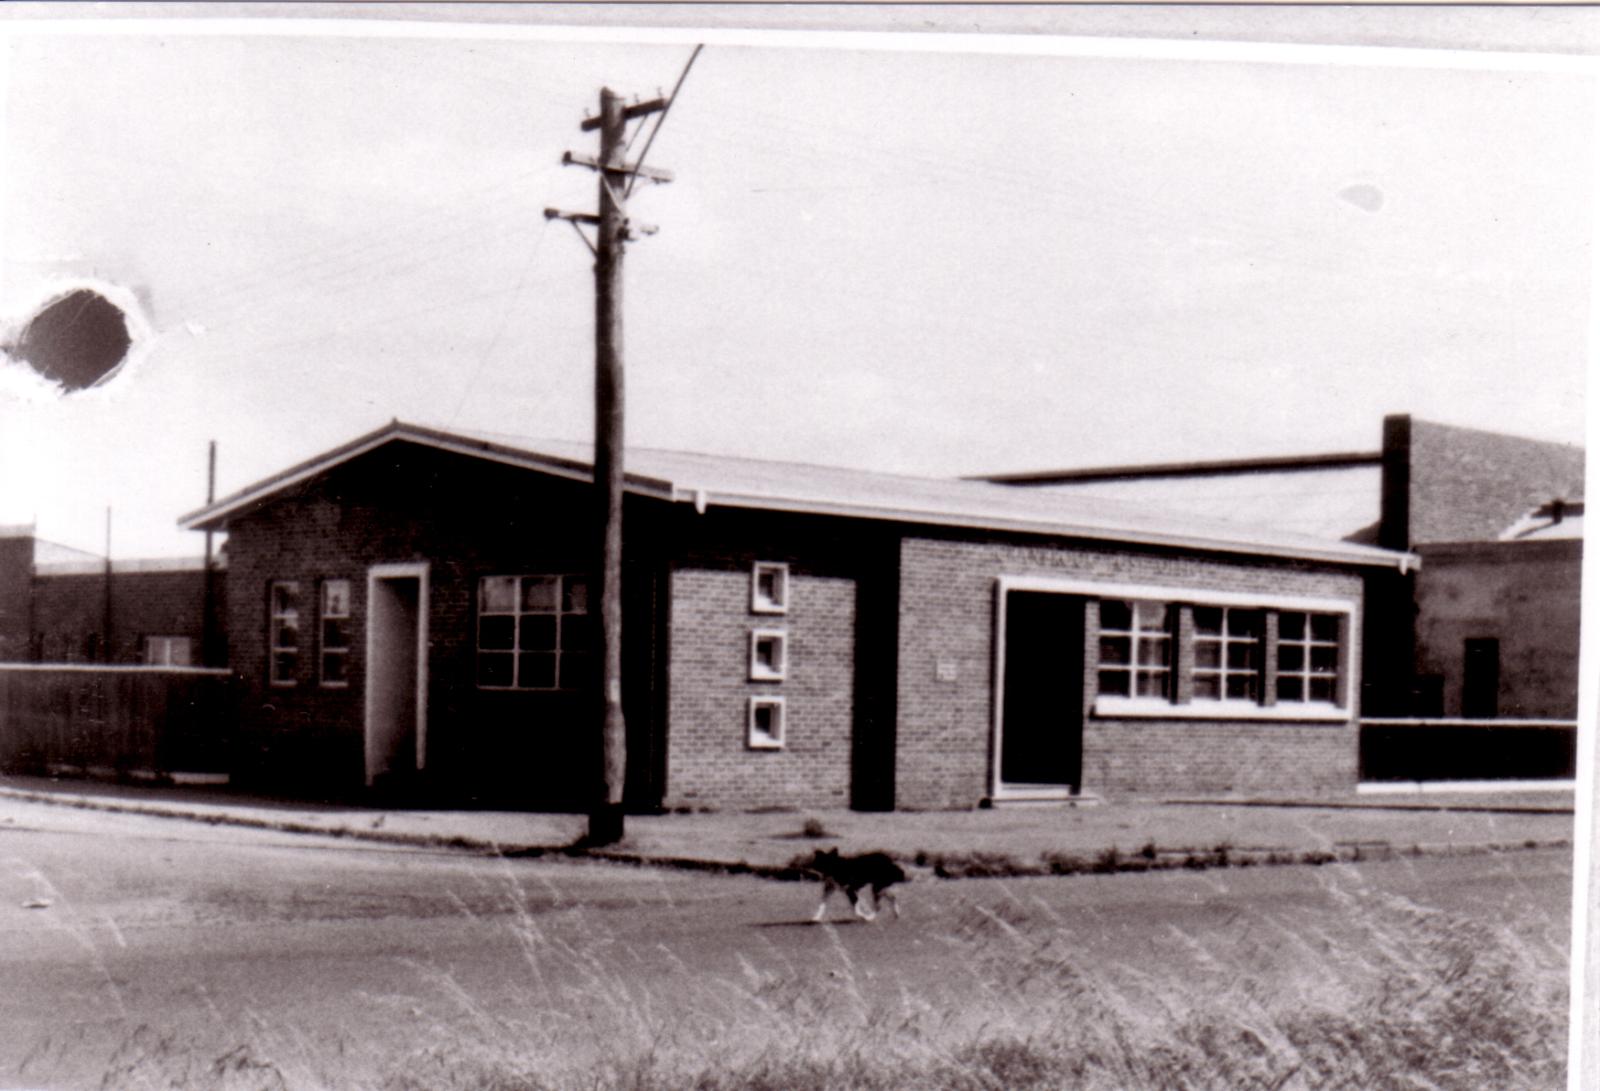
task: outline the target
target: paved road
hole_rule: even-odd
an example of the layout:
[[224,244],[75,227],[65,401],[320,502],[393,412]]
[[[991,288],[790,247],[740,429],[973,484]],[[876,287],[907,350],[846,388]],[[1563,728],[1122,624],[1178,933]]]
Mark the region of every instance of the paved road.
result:
[[1269,981],[1292,982],[1337,944],[1356,941],[1351,921],[1437,912],[1518,932],[1517,940],[1558,960],[1567,940],[1571,856],[1548,851],[1318,868],[1290,867],[1058,879],[918,881],[902,895],[906,919],[862,925],[834,906],[838,928],[810,926],[816,893],[810,886],[566,861],[499,859],[6,802],[0,815],[0,1088],[132,1086],[181,1071],[191,1086],[212,1086],[204,1072],[249,1072],[268,1060],[295,1085],[339,1085],[338,1071],[380,1072],[452,1042],[535,1031],[592,1051],[612,1047],[586,1020],[627,1008],[640,1035],[693,1014],[715,1022],[720,1004],[785,1004],[787,982],[837,982],[852,1003],[915,995],[959,1007],[966,989],[994,985],[993,967],[1046,941],[1069,946],[1074,966],[1161,974],[1177,959],[1230,960]]

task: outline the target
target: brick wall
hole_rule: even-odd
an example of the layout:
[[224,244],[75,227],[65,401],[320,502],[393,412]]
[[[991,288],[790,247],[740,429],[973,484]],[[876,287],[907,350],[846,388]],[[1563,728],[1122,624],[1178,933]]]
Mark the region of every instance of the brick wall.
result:
[[[1193,589],[1201,602],[1207,589],[1334,597],[1360,604],[1361,579],[1353,572],[1280,563],[1220,560],[1171,553],[910,536],[902,543],[900,600],[897,803],[908,808],[961,808],[988,797],[992,742],[996,581],[1002,576],[1048,576]],[[1172,792],[1309,790],[1352,787],[1356,777],[1357,740],[1353,719],[1334,723],[1101,720],[1086,712],[1083,741],[1083,789],[1108,795],[1139,795]],[[1086,640],[1084,697],[1086,710],[1093,693],[1094,640]],[[1352,673],[1360,656],[1350,647],[1345,664]]]
[[[670,739],[667,806],[842,808],[850,803],[856,599],[856,582],[850,578],[811,571],[796,562],[789,570],[789,609],[780,615],[751,612],[751,561],[707,568],[705,559],[685,562],[672,573]],[[747,745],[748,701],[754,696],[782,696],[785,706],[785,745],[780,749],[753,749]],[[750,633],[756,629],[783,631],[787,636],[787,671],[783,681],[750,680]]]
[[32,580],[34,540],[31,533],[0,535],[0,661],[16,661],[30,658],[30,588]]
[[1423,564],[1417,575],[1417,672],[1435,677],[1442,692],[1442,715],[1454,717],[1462,714],[1464,643],[1468,638],[1497,638],[1500,652],[1498,707],[1500,717],[1566,719],[1576,717],[1581,596],[1581,542],[1574,539],[1444,546],[1422,549]]
[[189,636],[195,663],[199,662],[203,630],[204,574],[198,565],[192,569],[144,571],[114,569],[111,580],[109,654],[103,654],[100,642],[106,639],[106,582],[104,573],[40,574],[33,578],[33,657],[44,662],[85,662],[138,663],[144,661],[146,636]]

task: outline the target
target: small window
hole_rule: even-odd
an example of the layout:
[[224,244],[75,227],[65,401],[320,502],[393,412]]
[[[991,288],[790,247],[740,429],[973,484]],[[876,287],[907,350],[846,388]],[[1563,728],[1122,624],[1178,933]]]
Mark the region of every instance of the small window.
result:
[[1099,693],[1112,696],[1168,698],[1170,691],[1171,663],[1171,611],[1167,604],[1150,601],[1125,601],[1107,600],[1100,603]]
[[781,681],[786,677],[787,663],[787,644],[786,633],[780,630],[756,630],[751,633],[750,644],[750,679],[760,681]]
[[348,686],[348,657],[350,649],[350,581],[345,579],[329,579],[322,582],[320,602],[320,648],[319,677],[322,685],[332,687]]
[[580,575],[487,576],[480,580],[477,655],[478,686],[487,689],[571,690],[582,687],[592,664],[594,641],[591,633],[587,579]]
[[1195,701],[1224,700],[1260,701],[1261,654],[1265,617],[1261,610],[1232,607],[1196,606],[1193,611],[1194,625],[1194,650],[1193,693]]
[[146,636],[145,641],[145,651],[144,662],[148,665],[173,666],[192,666],[192,638],[185,636]]
[[269,589],[269,682],[276,686],[290,686],[295,684],[300,650],[299,608],[299,584],[295,581],[273,581]]
[[785,706],[783,697],[752,697],[749,702],[747,744],[751,749],[782,749],[785,741]]
[[1279,614],[1276,697],[1280,702],[1311,702],[1336,705],[1338,698],[1339,621],[1337,615],[1284,611]]
[[751,603],[751,612],[763,614],[781,614],[787,612],[789,575],[787,563],[756,562],[752,568]]

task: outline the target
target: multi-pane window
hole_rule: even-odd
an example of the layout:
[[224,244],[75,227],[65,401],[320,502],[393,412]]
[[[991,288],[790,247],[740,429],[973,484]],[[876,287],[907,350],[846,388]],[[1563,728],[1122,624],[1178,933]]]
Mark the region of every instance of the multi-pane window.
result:
[[1262,652],[1264,633],[1264,611],[1234,607],[1194,606],[1193,611],[1194,639],[1193,695],[1195,700],[1243,700],[1259,702],[1261,697]]
[[1171,634],[1170,609],[1166,604],[1152,601],[1127,601],[1107,600],[1100,603],[1099,692],[1106,695],[1168,698],[1170,692],[1171,666]]
[[327,686],[344,686],[348,684],[348,657],[350,649],[350,581],[346,579],[329,579],[322,582],[319,607],[320,621],[320,645],[319,676],[321,684]]
[[591,668],[593,641],[591,636],[587,578],[580,575],[488,576],[480,579],[477,654],[479,688],[538,690],[573,690],[582,686]]
[[1339,619],[1337,615],[1299,612],[1281,612],[1278,627],[1276,694],[1279,701],[1336,703],[1337,698],[1339,643]]
[[269,680],[272,685],[286,686],[295,684],[298,665],[300,645],[299,604],[299,584],[295,581],[273,581],[269,588]]

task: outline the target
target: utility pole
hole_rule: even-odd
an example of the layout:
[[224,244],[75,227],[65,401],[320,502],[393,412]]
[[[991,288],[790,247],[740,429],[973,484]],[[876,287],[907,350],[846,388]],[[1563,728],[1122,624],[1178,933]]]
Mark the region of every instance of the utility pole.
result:
[[[600,632],[600,709],[602,780],[590,813],[587,843],[594,845],[613,844],[624,834],[623,795],[626,770],[626,731],[622,700],[622,518],[624,487],[624,416],[621,294],[624,249],[635,233],[653,234],[656,229],[629,223],[624,202],[634,180],[641,177],[660,182],[671,181],[670,173],[624,162],[627,122],[659,112],[664,114],[671,101],[662,97],[629,106],[610,88],[601,88],[599,117],[584,120],[583,131],[599,130],[599,158],[566,152],[562,163],[594,169],[598,175],[598,215],[545,209],[545,218],[569,220],[595,255],[595,435],[593,468],[600,518],[598,579]],[[580,225],[594,226],[596,239],[591,243]]]
[[[217,629],[213,537],[213,531],[208,523],[205,536],[202,598],[202,624],[200,664],[207,667],[217,666]],[[216,440],[209,440],[206,503],[208,508],[214,501],[216,470]]]

